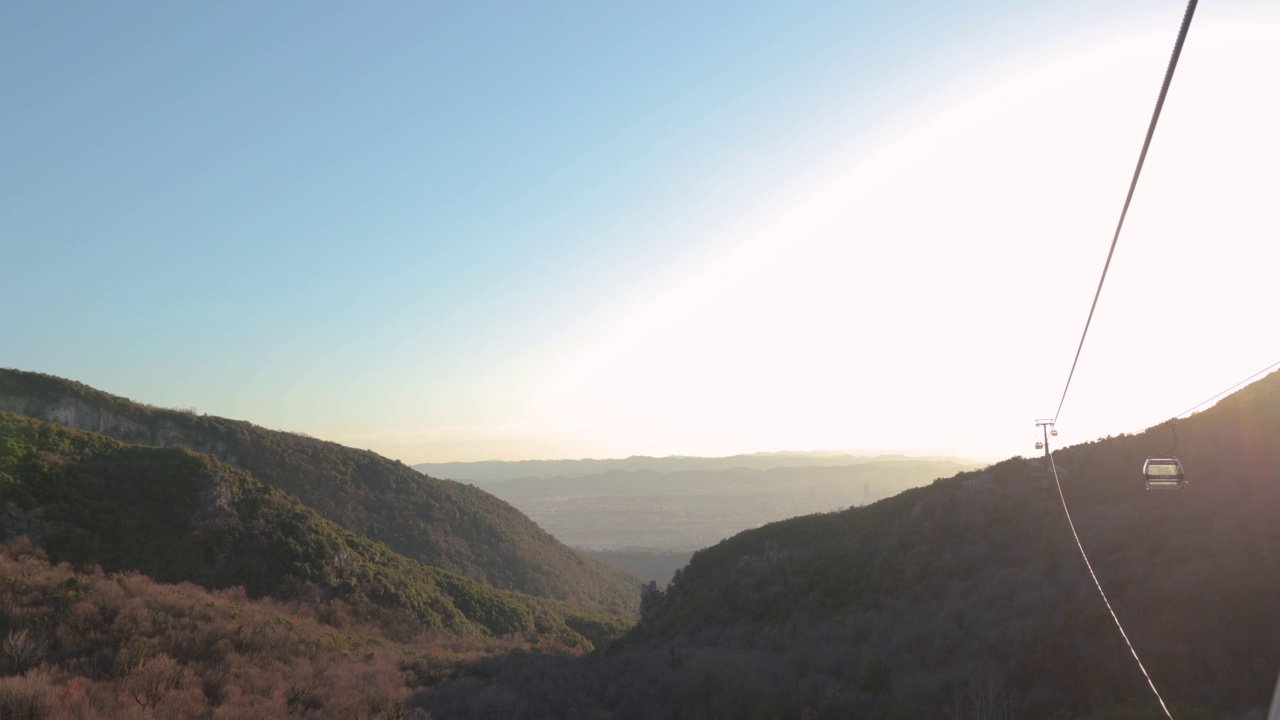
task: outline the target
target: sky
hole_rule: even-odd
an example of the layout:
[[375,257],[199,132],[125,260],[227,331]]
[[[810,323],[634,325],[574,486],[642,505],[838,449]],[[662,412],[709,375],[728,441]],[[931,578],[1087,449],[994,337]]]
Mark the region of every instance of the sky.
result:
[[[185,408],[309,434],[413,462],[822,450],[939,453],[991,460],[1034,452],[1035,420],[1055,414],[1184,9],[1182,2],[1048,0],[1041,2],[256,3],[5,3],[0,20],[0,365],[64,376],[144,403]],[[1280,5],[1260,0],[1200,4],[1058,425],[1064,444],[1146,429],[1280,359],[1274,268],[1280,267],[1280,94]]]

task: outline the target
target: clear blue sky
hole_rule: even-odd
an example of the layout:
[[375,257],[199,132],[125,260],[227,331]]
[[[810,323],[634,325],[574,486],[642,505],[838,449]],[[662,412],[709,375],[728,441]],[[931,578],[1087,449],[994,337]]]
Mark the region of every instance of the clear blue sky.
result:
[[[879,447],[998,454],[1017,445],[916,432],[907,415],[974,401],[973,395],[906,403],[909,385],[937,394],[919,346],[901,341],[946,299],[875,301],[812,295],[804,280],[849,263],[837,279],[919,275],[908,263],[934,258],[952,273],[1010,277],[1029,273],[996,244],[953,259],[945,250],[967,240],[917,236],[896,264],[826,252],[808,218],[844,208],[880,178],[840,181],[886,147],[902,147],[882,176],[924,152],[921,178],[948,174],[947,140],[997,114],[1051,81],[1016,75],[1032,60],[1050,68],[1103,47],[1132,47],[1095,64],[1135,62],[1132,113],[1115,113],[1116,170],[1096,184],[1098,217],[1114,218],[1138,144],[1182,10],[1182,2],[528,3],[9,3],[0,8],[0,306],[0,365],[53,373],[137,399],[300,430],[414,461],[614,454]],[[1078,331],[1108,237],[1092,225],[1065,274],[1061,331],[1028,350],[1061,356]],[[981,316],[1037,289],[1014,283],[950,323],[947,347],[974,357],[1036,319]],[[1277,11],[1261,1],[1207,4],[1198,20],[1221,47],[1238,46],[1230,28],[1276,22]],[[1007,394],[1034,397],[1038,409],[999,404],[1016,428],[1052,409],[1067,357]],[[894,137],[1008,81],[1018,87],[945,127]],[[794,419],[859,415],[896,428],[879,435],[852,421],[824,433]],[[902,387],[896,398],[844,386],[849,376],[883,375],[892,366],[906,373],[877,382]],[[929,182],[912,180],[910,215],[939,205]],[[759,292],[762,277],[785,278],[795,305]],[[1022,158],[1052,139],[1030,135],[997,153]],[[1245,372],[1272,360],[1267,346],[1234,353]],[[1207,370],[1204,387],[1237,379],[1230,363]],[[1261,54],[1250,67],[1275,81],[1274,55]],[[858,346],[814,340],[832,332],[859,336]],[[854,243],[879,243],[869,225],[847,236]],[[798,222],[791,207],[827,197]],[[860,368],[855,360],[871,353],[893,359]],[[760,341],[786,346],[782,355],[753,350]],[[1089,117],[1107,116],[1112,107],[1097,99]],[[1274,218],[1255,237],[1276,239]]]

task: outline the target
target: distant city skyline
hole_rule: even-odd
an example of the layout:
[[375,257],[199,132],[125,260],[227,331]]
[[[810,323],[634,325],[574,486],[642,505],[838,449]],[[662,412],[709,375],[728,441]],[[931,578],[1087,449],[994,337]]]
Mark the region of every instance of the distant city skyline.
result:
[[[0,366],[57,374],[143,403],[190,408],[370,449],[408,463],[876,449],[990,459],[1034,452],[1035,418],[1054,414],[1185,4],[1178,1],[1039,3],[646,3],[641,6],[502,3],[439,7],[408,3],[226,3],[213,6],[32,4],[0,7],[0,131],[8,140],[0,174]],[[1058,428],[1065,445],[1152,426],[1280,358],[1272,275],[1279,261],[1280,99],[1268,92],[1280,68],[1280,6],[1253,0],[1200,5]]]

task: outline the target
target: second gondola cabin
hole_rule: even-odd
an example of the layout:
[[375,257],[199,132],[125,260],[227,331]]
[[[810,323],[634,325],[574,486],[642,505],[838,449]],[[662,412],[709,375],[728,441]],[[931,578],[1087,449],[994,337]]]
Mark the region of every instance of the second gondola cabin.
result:
[[1177,458],[1167,457],[1163,458],[1148,458],[1145,462],[1143,467],[1146,489],[1180,489],[1185,486],[1186,482],[1183,466]]

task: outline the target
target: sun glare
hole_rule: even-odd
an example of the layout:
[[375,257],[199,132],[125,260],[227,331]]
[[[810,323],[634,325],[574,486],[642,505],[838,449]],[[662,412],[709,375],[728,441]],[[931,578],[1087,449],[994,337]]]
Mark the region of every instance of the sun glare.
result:
[[[1023,425],[1053,410],[1115,222],[1169,48],[1165,27],[1047,56],[1009,59],[1011,71],[913,105],[914,125],[884,124],[790,177],[769,207],[722,207],[723,230],[697,270],[668,279],[608,319],[608,329],[567,354],[547,371],[533,397],[543,424],[582,438],[626,438],[633,451],[714,454],[776,448],[916,447],[991,457],[1019,451]],[[1275,196],[1277,103],[1254,92],[1278,66],[1274,23],[1220,23],[1199,28],[1171,97],[1119,253],[1071,411],[1078,437],[1139,429],[1175,411],[1159,394],[1164,384],[1193,371],[1218,380],[1237,372],[1233,363],[1206,350],[1152,357],[1144,332],[1155,315],[1184,314],[1171,333],[1211,333],[1214,316],[1252,323],[1265,303],[1259,258],[1260,227],[1274,236],[1276,222],[1264,205],[1239,201]],[[1218,254],[1237,258],[1232,273],[1213,274],[1197,251],[1209,237]],[[1230,340],[1249,359],[1267,349],[1254,332]],[[1195,303],[1168,296],[1173,288],[1196,291]],[[1195,200],[1209,192],[1233,209]]]

